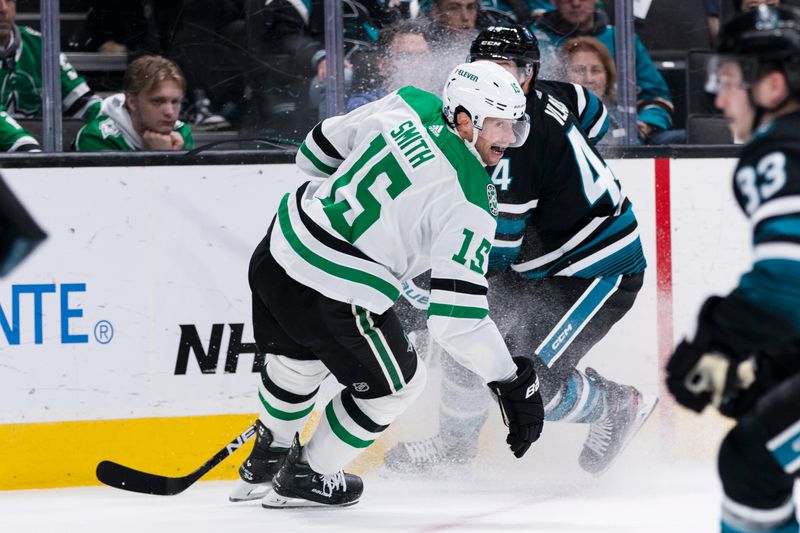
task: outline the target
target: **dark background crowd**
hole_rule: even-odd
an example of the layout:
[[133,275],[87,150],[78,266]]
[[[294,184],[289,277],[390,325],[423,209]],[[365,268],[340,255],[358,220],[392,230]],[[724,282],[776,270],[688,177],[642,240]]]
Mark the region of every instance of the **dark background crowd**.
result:
[[[323,0],[61,0],[61,47],[96,94],[104,98],[120,90],[126,65],[142,55],[161,55],[179,65],[187,84],[179,117],[197,134],[268,138],[289,144],[298,142],[325,113],[326,68]],[[409,83],[437,93],[449,68],[465,60],[470,42],[480,29],[493,25],[525,24],[537,35],[542,53],[541,77],[579,82],[600,97],[609,109],[612,130],[605,143],[615,142],[617,73],[614,61],[614,1],[576,0],[343,0],[346,109],[350,110]],[[654,0],[643,19],[635,19],[636,43],[635,57],[638,142],[642,144],[718,144],[732,141],[703,87],[705,63],[721,23],[740,11],[780,0]],[[16,0],[15,24],[39,28],[39,0]]]

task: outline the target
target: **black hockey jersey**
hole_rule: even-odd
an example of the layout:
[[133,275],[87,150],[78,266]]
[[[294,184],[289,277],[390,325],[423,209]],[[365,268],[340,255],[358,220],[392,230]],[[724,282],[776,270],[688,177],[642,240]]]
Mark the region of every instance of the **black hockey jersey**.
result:
[[[741,298],[770,313],[779,316],[794,327],[794,337],[800,337],[800,111],[780,117],[756,131],[753,138],[743,149],[734,177],[734,190],[737,201],[750,220],[753,231],[753,265],[751,270],[743,275],[732,297]],[[740,328],[749,329],[748,324],[742,323]]]
[[[619,183],[585,134],[575,110],[580,94],[557,82],[540,81],[529,96],[527,111],[531,118],[531,132],[523,146],[507,150],[506,156],[492,171],[492,178],[498,190],[499,212],[497,232],[490,257],[490,269],[503,270],[510,267],[526,279],[537,279],[555,276],[568,276],[592,278],[642,272],[646,266],[636,220],[631,203],[624,195]],[[602,120],[594,113],[598,133],[608,126],[607,116]],[[553,94],[566,95],[569,106]],[[583,109],[583,120],[589,121],[587,109]]]

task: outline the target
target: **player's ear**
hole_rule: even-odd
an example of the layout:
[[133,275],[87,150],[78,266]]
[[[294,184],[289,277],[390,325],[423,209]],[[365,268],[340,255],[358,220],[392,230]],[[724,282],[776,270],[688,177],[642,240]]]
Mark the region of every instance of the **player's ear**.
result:
[[461,138],[466,141],[472,141],[473,133],[473,124],[470,116],[462,107],[462,110],[457,111],[455,115],[455,128]]

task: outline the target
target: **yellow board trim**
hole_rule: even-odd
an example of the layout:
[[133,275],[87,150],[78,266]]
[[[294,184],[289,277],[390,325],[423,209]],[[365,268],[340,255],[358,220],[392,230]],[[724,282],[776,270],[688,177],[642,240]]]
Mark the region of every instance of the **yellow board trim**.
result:
[[[101,485],[95,475],[96,465],[103,460],[112,460],[130,467],[161,475],[174,476],[186,475],[197,468],[255,421],[257,414],[125,419],[18,424],[0,424],[0,490],[36,489]],[[253,439],[202,478],[206,480],[232,480],[238,478],[238,468],[250,452]],[[348,467],[355,473],[361,474],[376,470],[382,465],[386,447],[378,441]],[[319,422],[320,413],[315,409],[301,435],[301,441],[306,442]]]
[[[100,485],[95,475],[96,464],[106,459],[149,472],[171,476],[185,475],[198,467],[257,419],[257,414],[184,417],[150,418],[22,424],[0,424],[0,490],[9,490]],[[239,465],[249,453],[252,443],[248,444],[229,458],[206,475],[203,479],[235,479]]]

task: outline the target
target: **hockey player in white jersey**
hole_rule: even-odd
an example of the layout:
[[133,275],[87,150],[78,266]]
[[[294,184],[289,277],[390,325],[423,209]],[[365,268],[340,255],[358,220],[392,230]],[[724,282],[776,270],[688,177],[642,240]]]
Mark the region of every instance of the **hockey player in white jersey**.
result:
[[[507,147],[523,144],[529,128],[525,97],[517,81],[501,67],[485,61],[456,66],[446,81],[442,98],[408,86],[348,114],[323,121],[308,134],[297,155],[297,165],[315,179],[283,198],[266,236],[253,254],[248,275],[253,295],[254,334],[259,350],[268,354],[258,391],[260,419],[255,447],[240,469],[241,481],[230,498],[233,502],[261,498],[264,507],[353,505],[364,491],[361,478],[341,470],[380,435],[412,402],[424,388],[426,371],[391,307],[400,295],[401,283],[430,269],[432,273],[428,326],[432,337],[465,367],[482,377],[497,397],[509,428],[508,445],[519,458],[541,434],[543,408],[535,371],[529,360],[511,357],[494,322],[488,317],[486,268],[497,216],[496,192],[483,166],[497,164]],[[345,388],[324,407],[319,427],[302,448],[297,436],[311,413],[321,381],[331,373]]]

